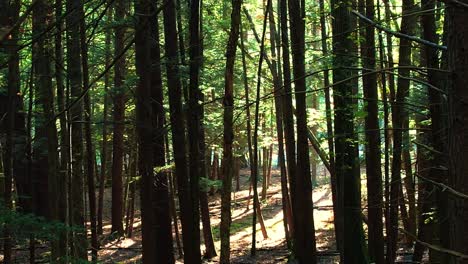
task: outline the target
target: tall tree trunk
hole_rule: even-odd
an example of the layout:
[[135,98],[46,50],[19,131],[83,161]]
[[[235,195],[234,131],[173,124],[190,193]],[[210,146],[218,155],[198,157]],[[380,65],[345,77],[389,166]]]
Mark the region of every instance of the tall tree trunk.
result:
[[[97,219],[97,231],[99,235],[103,235],[103,215],[104,199],[104,195],[106,180],[106,176],[108,171],[108,167],[107,163],[108,159],[108,123],[107,125],[108,119],[109,98],[110,74],[109,70],[104,77],[104,91],[103,114],[103,120],[102,139],[103,137],[101,152],[101,168],[99,182],[98,204]],[[111,30],[112,29],[108,28],[105,33],[105,65],[107,69],[110,65],[111,59]],[[112,22],[112,8],[109,8],[108,13],[108,20]]]
[[[60,172],[57,179],[57,186],[58,190],[63,190],[58,193],[58,215],[59,219],[62,223],[66,223],[68,206],[67,201],[67,184],[70,173],[70,141],[67,120],[67,116],[65,112],[65,97],[64,74],[63,65],[64,61],[62,41],[62,36],[64,29],[64,25],[62,17],[63,8],[63,4],[62,0],[56,0],[55,5],[56,34],[55,37],[55,74],[57,94],[57,109],[59,113],[63,113],[59,116],[60,128]],[[59,250],[58,255],[61,256],[66,256],[67,252],[68,237],[66,231],[63,231],[59,234],[60,238],[60,244],[57,249]]]
[[88,192],[89,210],[90,218],[91,240],[91,253],[93,262],[97,262],[99,244],[98,243],[96,224],[96,210],[95,187],[95,154],[93,147],[91,124],[92,114],[91,107],[89,79],[88,60],[88,50],[86,32],[86,28],[84,8],[85,7],[81,6],[80,15],[80,38],[83,79],[83,88],[86,92],[84,96],[85,133],[86,149],[86,168]]
[[[3,131],[6,135],[4,152],[1,154],[3,158],[0,162],[3,162],[4,181],[3,192],[3,203],[7,209],[12,210],[13,206],[12,201],[12,189],[13,179],[16,173],[14,169],[14,157],[16,149],[14,143],[16,135],[15,126],[16,117],[18,109],[20,109],[21,99],[17,96],[20,91],[20,82],[19,55],[17,51],[17,44],[18,30],[13,30],[6,40],[1,46],[1,51],[6,53],[8,58],[7,87],[7,96],[1,95],[2,104],[6,103],[4,119],[0,123]],[[9,3],[7,2],[0,3],[0,7],[5,13],[0,16],[0,26],[3,28],[8,28],[15,24],[19,16],[20,6],[20,1],[13,1]],[[3,263],[12,263],[12,249],[13,243],[9,225],[3,225]]]
[[336,168],[337,190],[337,209],[343,212],[342,219],[339,219],[340,230],[344,231],[343,232],[342,240],[343,250],[341,258],[341,262],[346,263],[368,263],[364,234],[362,224],[361,206],[360,185],[360,177],[358,167],[358,159],[356,151],[354,120],[355,103],[352,98],[354,91],[357,87],[357,83],[352,81],[341,82],[357,73],[347,68],[340,67],[352,67],[357,65],[357,59],[353,55],[355,51],[352,35],[355,25],[352,21],[349,2],[333,0],[332,3],[332,16],[335,18],[332,23],[333,33],[333,53],[335,54],[333,62],[335,69],[333,72],[333,83],[341,83],[334,85],[334,95],[335,117],[334,121],[335,129],[335,151],[336,157],[335,164]]
[[[428,87],[429,108],[431,120],[431,131],[428,145],[431,145],[435,151],[429,154],[427,168],[430,172],[423,175],[437,182],[447,183],[447,156],[441,153],[447,153],[447,126],[445,117],[446,107],[446,102],[443,98],[443,94],[436,90]],[[424,193],[418,192],[418,199],[423,194],[428,194],[423,196],[424,202],[419,212],[420,216],[418,230],[418,239],[429,242],[435,245],[441,245],[442,232],[446,227],[449,221],[444,213],[446,205],[441,192],[429,183],[420,180],[421,189],[426,190]],[[438,43],[438,37],[436,31],[436,16],[434,10],[436,1],[430,0],[424,0],[422,3],[422,9],[427,12],[421,18],[421,22],[423,30],[423,38],[434,43]],[[424,57],[428,71],[427,79],[428,83],[445,90],[445,82],[440,80],[446,79],[436,69],[440,68],[438,54],[437,50],[429,47],[424,47]],[[429,256],[431,263],[439,263],[443,261],[442,254],[439,252],[431,250]],[[423,217],[427,217],[425,213],[431,211],[434,206],[436,208],[437,224],[432,221],[424,221]],[[415,244],[413,261],[421,260],[423,248],[420,243]]]
[[[122,173],[123,169],[124,141],[123,142],[125,115],[125,91],[126,57],[122,55],[116,62],[114,68],[114,79],[113,102],[114,107],[113,116],[113,145],[112,168],[112,187],[111,226],[111,231],[115,232],[119,235],[123,235],[123,177]],[[115,57],[119,56],[124,49],[125,25],[120,24],[115,27],[115,36],[114,51]],[[115,19],[123,20],[126,15],[126,7],[127,5],[125,0],[116,0],[115,5]]]
[[[294,120],[292,100],[291,75],[290,69],[291,69],[289,57],[290,57],[289,46],[288,28],[287,5],[287,0],[280,0],[280,20],[282,55],[282,61],[284,81],[284,88],[282,88],[280,92],[282,100],[283,117],[284,127],[284,135],[286,148],[286,154],[287,168],[290,191],[290,196],[291,204],[294,204],[295,194],[296,162],[296,157],[294,129]],[[295,228],[293,220],[290,224],[290,236],[294,239]],[[292,217],[294,217],[294,212],[292,209]],[[295,248],[293,248],[294,252]]]
[[[397,82],[398,87],[392,107],[393,143],[392,177],[390,187],[390,218],[389,226],[390,230],[387,241],[387,263],[393,263],[396,257],[398,229],[398,207],[402,192],[400,191],[401,187],[401,163],[403,135],[404,124],[408,114],[404,107],[405,102],[409,94],[409,87],[410,83],[408,79],[410,73],[408,68],[403,67],[398,70],[399,76]],[[414,31],[415,18],[414,15],[407,15],[414,10],[414,4],[413,0],[403,0],[403,16],[401,24],[401,33],[412,35]],[[411,65],[411,42],[404,38],[400,39],[399,58],[399,66],[407,66]]]
[[233,171],[233,153],[232,146],[234,138],[233,122],[234,98],[233,96],[234,92],[233,85],[234,65],[237,46],[239,36],[240,20],[240,12],[242,0],[232,0],[231,26],[226,51],[226,65],[225,72],[224,95],[223,105],[224,109],[224,115],[223,119],[224,127],[223,162],[223,181],[221,203],[221,222],[220,226],[221,242],[221,247],[220,264],[226,264],[230,263],[230,236],[231,214],[230,208],[231,198],[231,191]]
[[200,27],[200,0],[191,0],[189,6],[190,10],[189,21],[189,52],[190,62],[189,69],[190,79],[188,95],[188,111],[187,115],[188,121],[189,160],[190,196],[192,211],[191,221],[195,224],[192,227],[192,244],[194,248],[198,246],[198,250],[194,251],[194,258],[201,258],[199,247],[200,243],[200,212],[199,208],[200,204],[200,188],[199,181],[202,174],[201,168],[204,164],[204,152],[200,152],[200,147],[201,141],[205,139],[201,137],[202,121],[202,112],[200,102],[202,98],[199,85],[200,81],[200,71],[202,58],[201,56]]
[[295,238],[296,256],[300,263],[317,263],[316,252],[315,231],[313,214],[312,187],[307,132],[308,134],[307,122],[305,70],[305,23],[301,13],[305,6],[300,6],[299,0],[290,0],[288,3],[291,24],[291,42],[295,90],[297,112],[296,116],[297,120],[297,166],[296,174],[290,177],[295,177],[294,197],[292,206],[294,213]]
[[[366,162],[368,209],[368,226],[369,256],[371,262],[384,264],[384,247],[383,232],[382,209],[383,202],[382,197],[381,153],[380,146],[381,145],[378,106],[377,74],[368,74],[372,71],[375,71],[376,67],[375,42],[374,27],[366,26],[364,35],[366,40],[361,43],[361,54],[363,62],[363,85],[364,95],[367,104],[366,107],[367,115],[365,121],[366,141]],[[366,0],[365,5],[366,15],[369,19],[374,20],[374,0]]]
[[[166,165],[165,158],[165,139],[164,135],[165,131],[165,111],[163,105],[163,91],[162,74],[160,64],[160,47],[158,14],[155,14],[150,21],[151,32],[153,41],[151,44],[151,80],[152,92],[153,128],[155,132],[153,136],[154,151],[153,158],[155,167],[162,167]],[[153,203],[157,207],[153,210],[156,213],[154,227],[156,245],[157,250],[155,250],[157,262],[166,263],[170,263],[174,261],[173,245],[171,223],[169,205],[169,192],[167,175],[167,171],[158,171],[155,176],[155,187],[153,199]],[[156,8],[152,6],[151,13],[156,12]]]
[[[79,101],[70,109],[71,133],[71,144],[72,172],[70,186],[74,186],[71,189],[71,201],[70,205],[71,211],[71,225],[85,229],[84,208],[83,198],[84,188],[83,155],[83,129],[82,125],[83,109],[83,103],[78,99],[83,91],[82,86],[82,73],[80,51],[79,27],[81,4],[81,0],[67,0],[66,9],[69,14],[66,18],[67,30],[67,74],[70,85],[70,102]],[[74,256],[83,259],[87,259],[87,247],[86,234],[84,230],[80,230],[74,234],[72,251]]]
[[275,117],[278,142],[278,155],[280,170],[282,200],[283,218],[283,222],[286,242],[289,248],[291,248],[291,236],[289,230],[289,225],[292,221],[292,217],[287,178],[286,160],[285,159],[284,145],[283,112],[281,100],[281,88],[283,84],[280,72],[280,66],[276,58],[279,57],[280,51],[277,46],[280,41],[280,39],[276,29],[277,26],[275,22],[273,9],[273,5],[270,5],[270,9],[268,11],[271,47],[272,63],[274,83],[273,92],[275,97],[274,100],[274,104],[276,112]]
[[[468,100],[468,91],[466,88],[468,84],[468,58],[467,54],[468,48],[468,43],[466,40],[468,36],[468,28],[459,26],[468,23],[468,14],[465,9],[453,3],[447,3],[447,33],[448,67],[450,74],[448,87],[449,95],[449,129],[448,133],[449,173],[448,182],[449,186],[464,194],[468,193],[468,179],[466,175],[468,171],[468,164],[465,157],[468,153],[468,129],[466,100]],[[468,228],[466,224],[468,220],[468,205],[466,198],[462,198],[451,195],[448,198],[448,203],[449,221],[450,225],[449,230],[450,248],[464,254],[468,254],[468,249],[466,246],[468,242]],[[451,257],[449,263],[463,264],[468,263],[467,259],[462,260]],[[468,1],[460,1],[465,4]]]
[[[331,102],[330,89],[330,81],[329,70],[325,70],[323,76],[324,80],[323,82],[325,89],[325,98],[326,116],[327,124],[328,144],[329,152],[330,174],[330,179],[332,192],[332,196],[334,220],[334,228],[336,244],[338,251],[342,254],[342,237],[343,231],[339,228],[343,227],[339,223],[338,219],[340,219],[340,212],[338,211],[337,194],[337,183],[335,171],[334,137],[333,127]],[[322,52],[324,56],[328,55],[327,35],[327,31],[326,16],[325,11],[324,0],[319,0],[320,16],[321,33],[322,41]],[[325,66],[329,67],[328,65]]]
[[165,52],[167,59],[166,64],[167,76],[167,80],[169,91],[169,102],[171,115],[170,116],[172,132],[172,141],[175,164],[175,171],[177,178],[183,237],[184,253],[184,262],[188,264],[193,263],[200,263],[201,259],[200,248],[196,238],[200,235],[195,233],[200,230],[193,225],[199,226],[199,222],[193,222],[192,218],[195,208],[192,207],[191,195],[191,191],[189,183],[189,175],[187,166],[186,149],[186,140],[182,106],[182,98],[181,83],[178,64],[179,58],[177,44],[176,15],[176,9],[173,1],[168,1],[163,8],[164,18],[165,48]]
[[[153,167],[161,167],[165,165],[164,138],[163,128],[164,124],[164,114],[162,105],[163,99],[162,89],[161,70],[159,66],[160,57],[159,42],[159,31],[157,21],[157,13],[152,16],[143,15],[153,13],[156,9],[149,0],[137,0],[135,4],[135,13],[139,14],[136,29],[136,62],[139,79],[137,90],[137,131],[139,143],[139,171],[142,176],[141,187],[141,198],[143,223],[142,227],[143,241],[143,263],[174,263],[170,215],[167,177],[165,171],[157,170],[156,176],[153,173]],[[147,37],[152,34],[152,38]]]

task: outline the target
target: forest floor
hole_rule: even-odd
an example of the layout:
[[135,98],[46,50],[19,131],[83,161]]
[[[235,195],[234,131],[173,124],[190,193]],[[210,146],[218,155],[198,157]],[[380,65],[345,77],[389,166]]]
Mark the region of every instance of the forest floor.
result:
[[[259,224],[257,224],[257,254],[254,259],[250,255],[252,227],[251,227],[253,211],[249,196],[249,184],[250,170],[242,169],[240,173],[240,190],[232,193],[231,257],[232,263],[260,263],[264,264],[287,263],[290,255],[286,245],[283,222],[280,177],[278,170],[273,170],[271,181],[265,200],[261,200],[262,210],[268,237],[263,236]],[[141,246],[141,224],[140,211],[136,209],[133,226],[133,236],[115,239],[110,232],[111,228],[110,222],[111,208],[111,189],[107,188],[105,192],[104,205],[104,235],[100,237],[99,263],[140,263],[142,251]],[[336,251],[333,223],[332,197],[327,175],[322,172],[318,177],[319,186],[315,187],[313,191],[314,211],[314,217],[319,264],[329,264],[340,263]],[[220,221],[220,195],[217,193],[209,197],[210,216],[213,235],[218,255],[220,247],[219,229]],[[400,238],[397,263],[411,263],[411,249],[403,246],[404,239]],[[47,256],[50,252],[50,248],[44,244],[38,242],[36,256],[37,263],[44,263],[41,256]],[[17,250],[14,263],[26,263],[29,256],[27,250]],[[177,259],[176,263],[183,263],[176,243],[174,241],[174,251]],[[220,258],[216,257],[210,260],[206,259],[204,263],[218,263]],[[135,208],[140,208],[138,192],[135,199]],[[365,180],[362,180],[363,197],[366,197],[365,189]],[[366,208],[367,203],[364,198],[362,208]],[[203,240],[200,249],[204,252]],[[261,195],[261,186],[259,186],[259,195]],[[233,182],[233,189],[237,185]],[[0,256],[0,262],[4,256]],[[364,214],[368,213],[364,209]]]
[[[263,237],[259,224],[257,224],[257,255],[254,259],[250,255],[252,227],[252,202],[249,202],[249,180],[250,174],[248,169],[242,169],[240,173],[240,191],[233,192],[232,199],[231,252],[232,263],[287,263],[290,253],[287,248],[284,233],[280,179],[279,171],[273,169],[271,182],[267,194],[267,198],[262,201],[262,211],[268,237]],[[331,195],[331,190],[327,184],[314,188],[313,197],[315,209],[314,214],[317,244],[317,248],[320,252],[320,263],[338,263],[334,241],[333,218]],[[132,238],[124,238],[104,243],[99,253],[99,260],[105,263],[138,263],[141,258],[141,221],[139,211],[135,211],[134,232]],[[220,241],[219,235],[220,215],[220,194],[209,196],[209,202],[212,230],[216,248],[219,255]],[[106,190],[105,204],[106,202],[104,233],[108,235],[110,231],[110,190]],[[210,260],[206,260],[206,263],[218,263],[218,256]],[[178,256],[178,245],[174,244],[176,256]],[[184,263],[179,258],[176,263]],[[139,208],[137,199],[135,208]],[[259,186],[259,196],[261,193],[261,186]],[[201,249],[203,254],[204,248],[202,243]],[[234,181],[233,188],[237,185]]]

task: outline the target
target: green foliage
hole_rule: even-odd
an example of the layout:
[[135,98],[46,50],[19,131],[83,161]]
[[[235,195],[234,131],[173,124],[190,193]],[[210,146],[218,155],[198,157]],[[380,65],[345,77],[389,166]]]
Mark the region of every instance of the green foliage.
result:
[[204,177],[200,177],[200,187],[201,191],[205,191],[205,192],[209,191],[212,187],[216,190],[217,190],[221,189],[222,185],[222,181],[220,180],[212,180],[208,178]]

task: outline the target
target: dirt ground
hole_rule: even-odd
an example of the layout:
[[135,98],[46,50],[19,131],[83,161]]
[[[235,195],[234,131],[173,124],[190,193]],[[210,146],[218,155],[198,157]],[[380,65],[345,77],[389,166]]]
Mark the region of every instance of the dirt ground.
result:
[[[273,170],[271,183],[268,189],[266,200],[262,201],[262,211],[265,222],[268,237],[263,237],[259,224],[257,224],[257,255],[254,259],[250,255],[252,229],[251,224],[253,211],[251,202],[247,211],[247,204],[249,192],[249,170],[243,169],[240,174],[240,191],[233,192],[232,197],[233,204],[232,209],[231,244],[231,255],[232,263],[287,263],[290,252],[287,250],[284,231],[279,171]],[[317,248],[320,252],[320,263],[338,263],[335,256],[335,252],[331,195],[331,191],[328,185],[324,185],[314,188],[313,197],[315,209],[314,214],[317,244]],[[123,238],[119,240],[108,241],[102,245],[102,250],[99,251],[99,260],[103,263],[139,263],[141,256],[141,220],[138,210],[135,214],[134,227],[134,234],[132,238]],[[212,229],[216,248],[218,252],[220,246],[219,235],[220,213],[220,200],[219,193],[209,197],[209,203]],[[103,243],[107,240],[110,230],[110,196],[106,189],[106,205]],[[206,263],[218,263],[218,257],[206,261]],[[178,251],[177,245],[174,244],[176,255]],[[184,263],[179,258],[176,263]],[[200,249],[204,251],[203,242]],[[259,193],[261,193],[261,186],[259,186]]]

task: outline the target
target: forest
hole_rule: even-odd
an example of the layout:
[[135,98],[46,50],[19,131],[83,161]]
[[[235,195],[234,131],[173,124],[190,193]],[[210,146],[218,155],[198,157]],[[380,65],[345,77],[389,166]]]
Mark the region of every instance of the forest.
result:
[[371,264],[416,263],[468,264],[468,0],[41,0],[0,0],[0,263],[183,263],[190,264],[213,263]]

